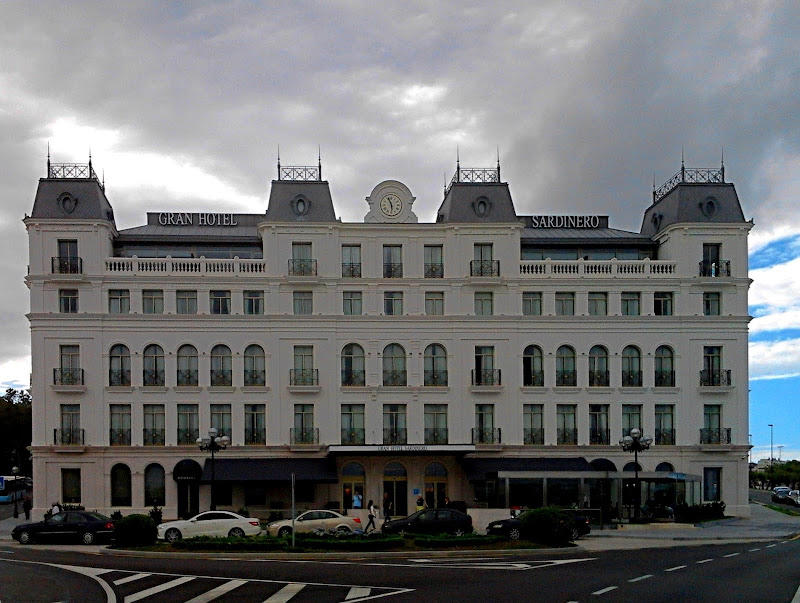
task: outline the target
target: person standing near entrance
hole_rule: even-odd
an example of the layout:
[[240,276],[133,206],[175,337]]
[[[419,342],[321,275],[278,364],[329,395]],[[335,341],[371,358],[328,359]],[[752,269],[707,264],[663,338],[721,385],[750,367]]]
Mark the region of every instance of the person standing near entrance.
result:
[[392,503],[387,492],[384,492],[382,507],[383,507],[384,523],[391,520],[392,508]]
[[26,495],[23,500],[23,508],[26,520],[30,520],[31,511],[32,507],[32,502],[30,496]]

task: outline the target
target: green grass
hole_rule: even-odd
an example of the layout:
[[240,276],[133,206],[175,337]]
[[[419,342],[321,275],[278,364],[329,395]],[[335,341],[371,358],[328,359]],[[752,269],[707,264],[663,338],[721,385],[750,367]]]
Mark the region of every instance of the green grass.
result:
[[790,516],[800,516],[800,512],[794,510],[783,506],[779,506],[770,504],[764,504],[764,506],[768,508],[784,514]]

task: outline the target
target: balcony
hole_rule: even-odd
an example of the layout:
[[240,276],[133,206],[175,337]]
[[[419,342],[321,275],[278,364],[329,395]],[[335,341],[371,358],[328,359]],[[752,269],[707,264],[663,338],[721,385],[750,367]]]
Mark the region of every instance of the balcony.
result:
[[610,445],[610,429],[591,429],[590,432],[589,445]]
[[210,376],[210,383],[212,387],[228,387],[232,386],[232,370],[226,370],[212,370]]
[[123,387],[131,385],[131,370],[109,370],[109,386],[114,387]]
[[244,386],[250,387],[261,386],[266,386],[266,371],[264,370],[249,369],[244,371]]
[[83,369],[77,368],[54,368],[54,379],[53,384],[57,386],[84,386],[84,373]]
[[424,386],[439,387],[444,387],[448,385],[448,370],[424,370],[424,380],[423,382]]
[[533,370],[528,372],[524,370],[523,379],[523,387],[544,387],[544,370]]
[[383,263],[383,278],[403,278],[403,263]]
[[198,386],[199,380],[199,374],[198,370],[186,369],[188,370],[178,370],[176,375],[177,379],[177,386],[181,387]]
[[711,262],[703,261],[699,262],[699,276],[704,277],[730,277],[731,275],[730,260],[720,260],[717,262]]
[[143,431],[143,445],[148,446],[165,446],[165,429],[162,428],[158,429],[149,429],[145,428]]
[[131,446],[131,429],[115,429],[113,428],[109,430],[109,444],[112,446]]
[[262,259],[207,259],[203,257],[199,258],[132,258],[112,257],[105,260],[105,274],[112,275],[140,276],[149,280],[153,275],[192,277],[206,275],[235,274],[241,277],[262,278],[266,272],[266,262]]
[[424,428],[424,443],[427,445],[443,445],[448,444],[448,428]]
[[443,278],[444,268],[443,263],[438,262],[436,263],[424,263],[424,278]]
[[704,428],[700,430],[700,444],[731,444],[731,428]]
[[244,434],[245,438],[244,441],[245,445],[266,445],[266,433],[265,428],[260,428],[254,429],[250,428],[246,428]]
[[54,429],[54,445],[60,445],[73,446],[84,445],[84,430],[79,428],[70,428],[66,429]]
[[565,386],[573,386],[573,387],[577,385],[577,372],[574,370],[568,370],[564,371],[556,371],[556,386],[560,387]]
[[479,445],[496,445],[501,443],[501,428],[480,428],[476,427],[472,429],[472,444]]
[[501,385],[501,369],[487,369],[481,370],[473,369],[471,372],[471,382],[472,386],[489,387]]
[[365,428],[341,428],[341,445],[365,445]]
[[165,374],[164,370],[143,370],[143,385],[147,387],[163,387],[165,384]]
[[382,380],[383,386],[407,386],[407,372],[404,370],[383,370]]
[[313,259],[290,259],[288,262],[288,276],[317,276],[317,260]]
[[732,387],[731,370],[702,370],[700,373],[700,387]]
[[641,260],[555,260],[548,259],[544,260],[524,260],[520,262],[520,276],[538,279],[554,279],[566,277],[578,278],[639,279],[643,278],[654,279],[665,279],[674,278],[678,273],[677,263],[672,261],[647,259]]
[[199,436],[199,428],[179,428],[177,431],[177,445],[195,445],[197,440]]
[[656,370],[654,374],[654,387],[675,387],[675,371],[663,371]]
[[294,445],[319,445],[319,428],[290,428],[290,443]]
[[557,430],[557,445],[577,445],[577,429],[573,428],[562,428]]
[[365,370],[341,370],[341,385],[347,387],[361,387],[365,386]]
[[656,429],[654,437],[654,444],[659,445],[675,445],[675,429]]
[[403,445],[407,444],[407,432],[406,428],[383,428],[383,445]]
[[290,369],[290,386],[319,386],[318,369]]
[[362,275],[362,269],[360,261],[359,263],[342,263],[342,278],[360,278]]
[[609,371],[589,371],[589,387],[605,387],[609,386],[610,382],[610,375]]
[[523,443],[526,445],[544,445],[544,428],[529,428],[525,427],[527,428],[523,428]]
[[470,276],[475,277],[500,277],[500,264],[499,260],[472,260],[470,263]]
[[82,258],[78,257],[52,257],[51,262],[52,274],[82,274]]
[[622,387],[641,387],[643,382],[642,371],[622,371]]

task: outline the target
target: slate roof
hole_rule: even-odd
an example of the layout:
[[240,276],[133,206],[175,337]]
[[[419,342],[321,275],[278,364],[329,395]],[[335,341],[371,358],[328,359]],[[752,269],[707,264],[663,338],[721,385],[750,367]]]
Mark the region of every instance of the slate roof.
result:
[[[41,178],[39,182],[31,215],[32,218],[94,219],[98,219],[114,223],[113,210],[99,182],[93,178]],[[75,201],[74,208],[71,212],[65,211],[59,201],[64,195],[68,195]]]

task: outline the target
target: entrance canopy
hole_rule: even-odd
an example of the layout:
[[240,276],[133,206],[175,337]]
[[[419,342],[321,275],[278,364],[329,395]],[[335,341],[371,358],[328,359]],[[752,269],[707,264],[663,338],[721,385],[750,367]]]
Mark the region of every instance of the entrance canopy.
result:
[[[285,458],[250,459],[216,459],[215,460],[215,481],[278,481],[287,482],[291,480],[291,474],[295,473],[295,481],[311,481],[323,483],[336,483],[338,479],[335,466],[332,462],[324,458],[301,459]],[[211,479],[211,461],[207,458],[202,473],[202,481],[208,483]]]
[[485,480],[488,475],[503,472],[581,472],[594,471],[584,457],[558,458],[545,458],[467,458],[462,461],[462,465],[470,481],[478,481]]

